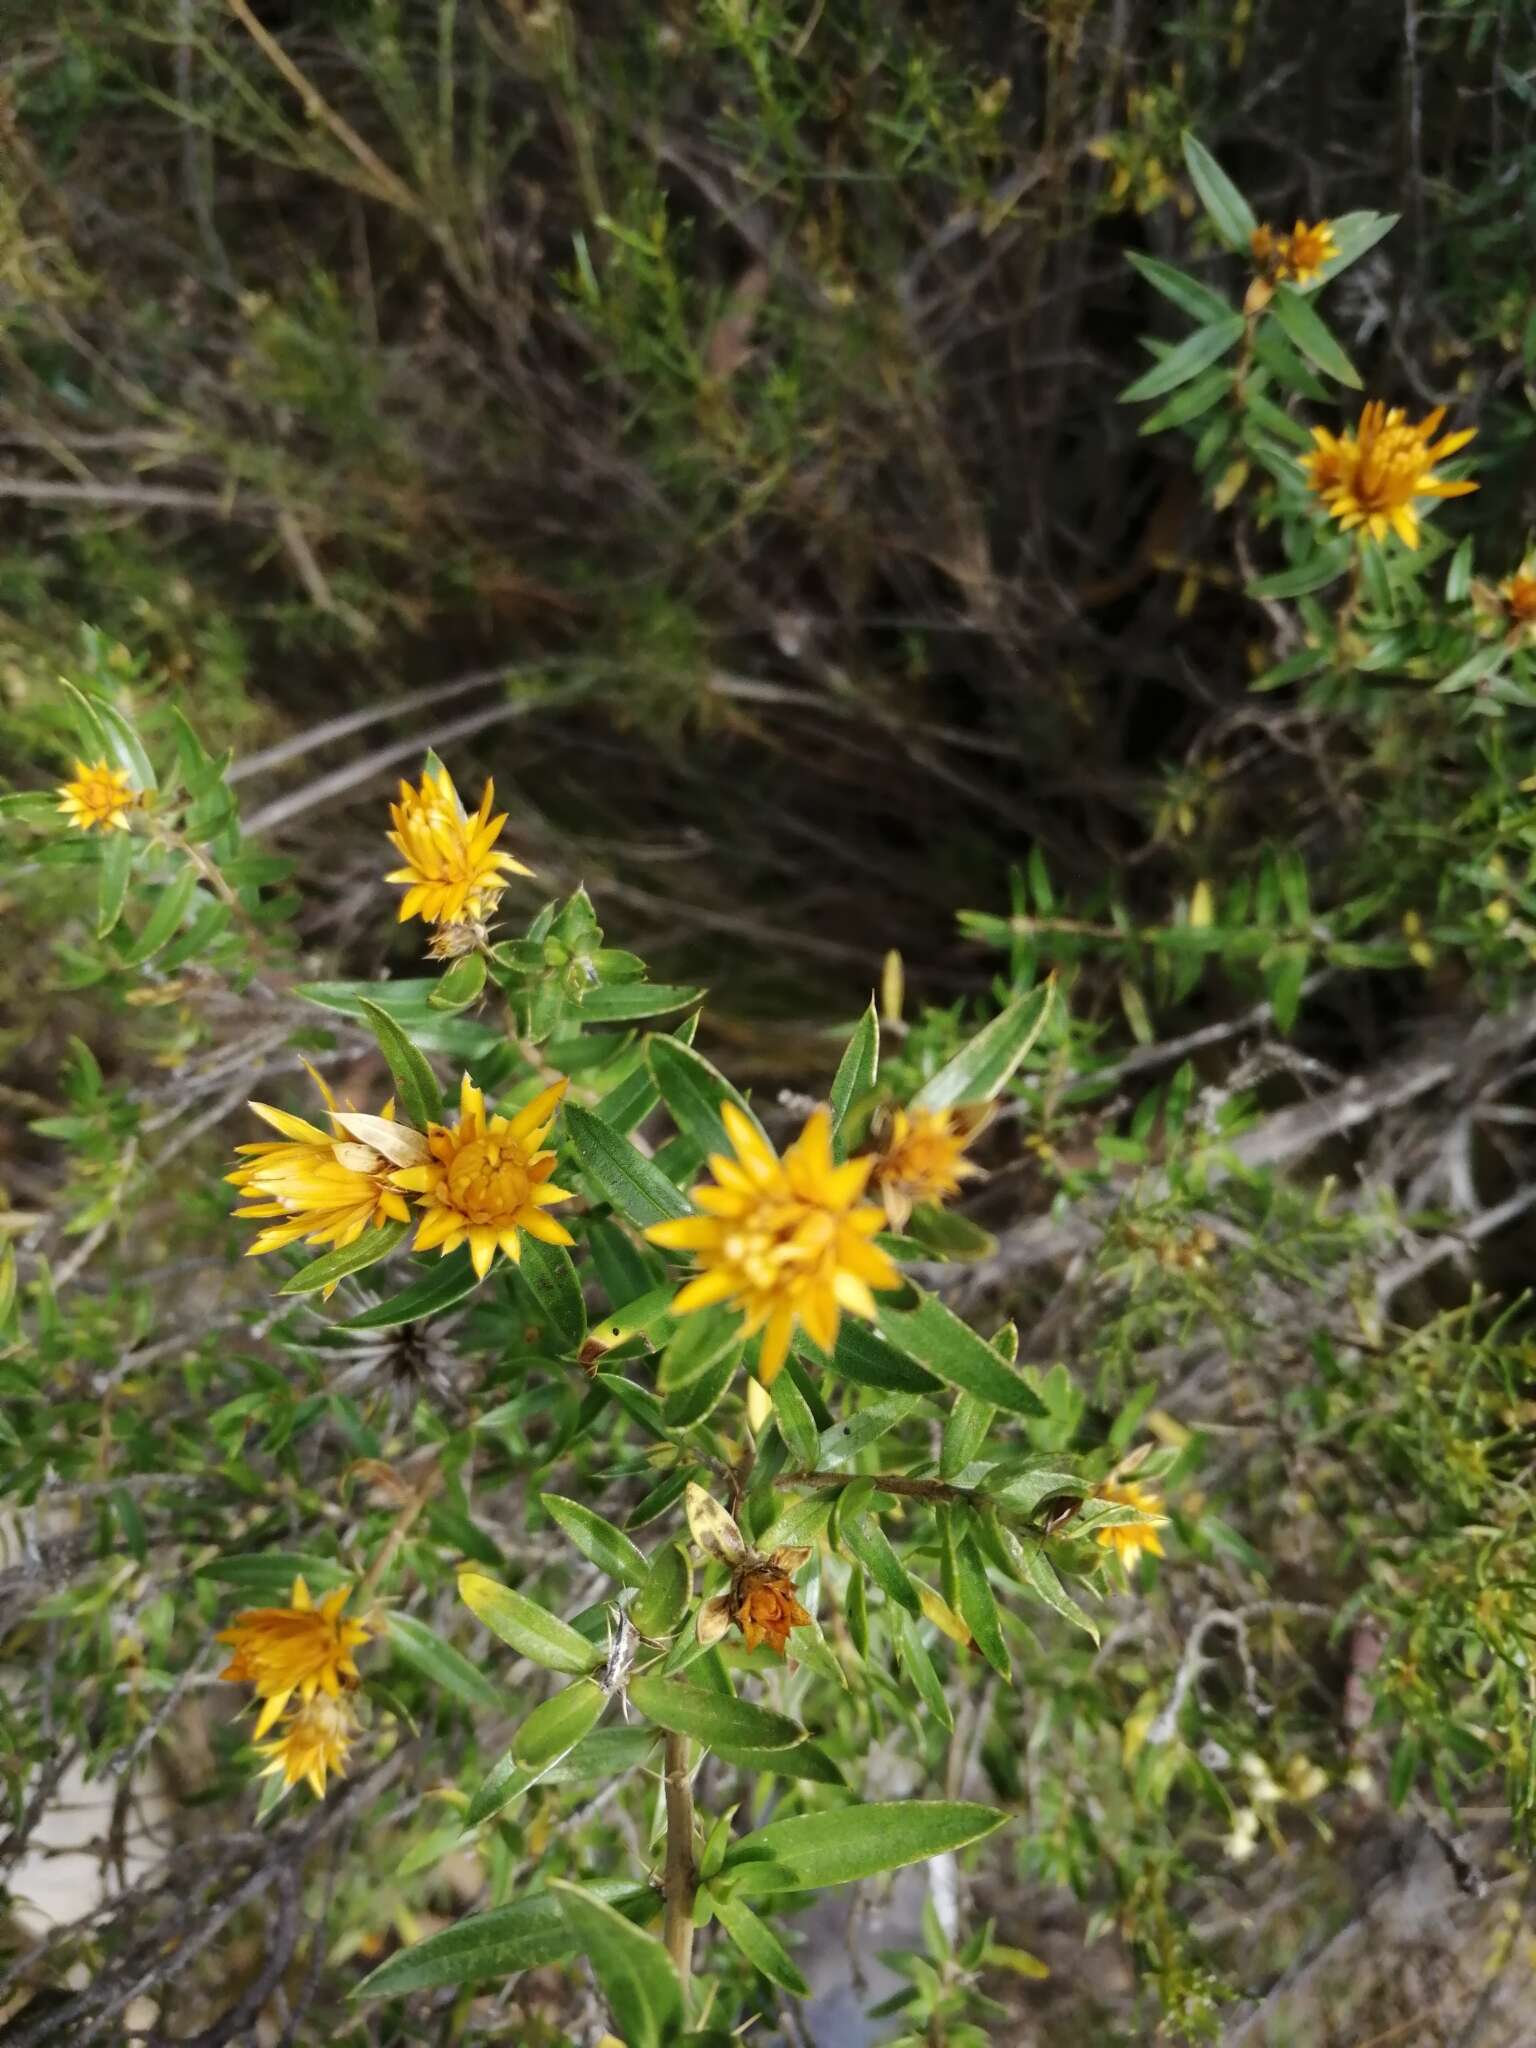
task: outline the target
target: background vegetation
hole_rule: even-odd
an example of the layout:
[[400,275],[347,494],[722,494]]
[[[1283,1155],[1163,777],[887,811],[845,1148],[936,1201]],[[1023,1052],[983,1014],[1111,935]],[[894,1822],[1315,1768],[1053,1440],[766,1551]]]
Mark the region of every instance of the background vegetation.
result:
[[[540,1870],[598,1872],[646,1845],[647,1792],[548,1787],[465,1842],[461,1811],[534,1694],[474,1696],[496,1658],[454,1600],[454,1550],[524,1572],[569,1607],[580,1584],[537,1493],[581,1494],[623,1520],[646,1490],[613,1443],[552,1474],[532,1454],[558,1435],[520,1411],[483,1496],[447,1503],[394,1567],[408,1610],[473,1662],[460,1693],[391,1662],[399,1745],[348,1792],[257,1829],[244,1739],[207,1649],[255,1552],[372,1556],[392,1515],[388,1477],[336,1479],[361,1458],[399,1472],[515,1388],[492,1314],[345,1361],[314,1323],[274,1317],[217,1184],[249,1095],[289,1101],[296,1046],[371,1095],[381,1070],[368,1035],[303,1002],[295,984],[421,972],[380,887],[384,793],[433,744],[468,788],[490,770],[546,894],[588,886],[608,934],[666,983],[711,988],[697,1042],[788,1131],[883,975],[887,1076],[904,1096],[1004,1003],[1055,971],[1062,1002],[978,1151],[990,1175],[966,1208],[997,1249],[928,1276],[988,1333],[1010,1316],[1049,1411],[1029,1447],[1111,1460],[1148,1435],[1169,1453],[1167,1559],[1094,1603],[1101,1641],[1021,1600],[1008,1686],[926,1621],[953,1733],[890,1672],[819,1731],[865,1792],[985,1796],[1016,1823],[929,1885],[927,1940],[899,1887],[888,1941],[858,1906],[849,1950],[903,1949],[919,2040],[1175,2039],[1516,2042],[1528,1976],[1532,1359],[1527,1305],[1536,934],[1529,649],[1492,636],[1477,602],[1519,566],[1536,524],[1536,28],[1521,4],[918,5],[711,0],[675,6],[68,0],[10,12],[0,66],[0,684],[9,788],[58,782],[76,745],[60,670],[124,705],[163,762],[181,710],[230,771],[245,830],[232,885],[256,919],[135,960],[154,901],[98,940],[93,845],[26,829],[6,841],[0,1171],[19,1292],[5,1363],[5,1856],[20,1899],[59,1809],[105,1787],[95,1879],[51,1939],[18,1915],[1,2040],[596,2040],[605,2022],[579,1971],[355,2005],[368,1967]],[[1320,301],[1367,394],[1476,428],[1476,495],[1437,510],[1417,557],[1309,588],[1324,533],[1283,480],[1272,421],[1221,397],[1222,442],[1115,396],[1190,329],[1146,266],[1171,262],[1237,305],[1248,275],[1196,203],[1182,135],[1199,134],[1263,219],[1400,217]],[[116,1997],[193,1886],[230,1909],[148,2012]],[[1337,431],[1359,402],[1337,377],[1261,364],[1275,409]],[[874,1991],[774,2020],[788,2040],[846,2041]],[[846,1979],[839,1893],[804,1945]],[[771,1994],[720,1957],[724,2024]],[[991,1962],[963,1945],[992,1916]]]

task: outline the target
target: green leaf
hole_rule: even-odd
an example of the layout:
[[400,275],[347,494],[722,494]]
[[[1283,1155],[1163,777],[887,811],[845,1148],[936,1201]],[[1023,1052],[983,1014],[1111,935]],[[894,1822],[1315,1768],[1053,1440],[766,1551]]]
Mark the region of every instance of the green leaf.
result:
[[851,1107],[871,1092],[877,1079],[879,1055],[879,1020],[874,997],[856,1027],[840,1060],[830,1091],[830,1103],[835,1157],[842,1158],[843,1152],[837,1141],[843,1124]]
[[331,1592],[356,1578],[335,1560],[310,1553],[267,1551],[258,1553],[227,1555],[200,1568],[195,1577],[231,1586],[249,1598],[263,1604],[289,1604],[294,1579],[302,1577],[311,1594]]
[[510,1748],[486,1775],[472,1796],[463,1816],[465,1830],[474,1829],[500,1811],[520,1791],[526,1788],[526,1776]]
[[1054,1000],[1054,983],[1049,981],[1016,999],[973,1038],[919,1090],[912,1103],[913,1108],[933,1110],[990,1100],[1000,1092],[1039,1037],[1049,1017]]
[[373,1000],[361,999],[359,1009],[372,1029],[394,1080],[401,1104],[409,1121],[420,1129],[440,1118],[442,1109],[441,1095],[436,1078],[424,1055],[415,1047],[399,1024]]
[[[855,1383],[884,1391],[919,1394],[940,1392],[944,1382],[907,1357],[861,1318],[842,1317],[830,1370]],[[800,1339],[802,1349],[809,1350],[808,1340]]]
[[1228,301],[1218,292],[1173,266],[1137,251],[1126,250],[1127,259],[1138,273],[1161,294],[1203,325],[1229,314],[1233,310]]
[[899,1801],[848,1807],[774,1821],[737,1841],[723,1864],[737,1895],[750,1896],[788,1890],[811,1890],[859,1880],[965,1847],[995,1832],[1008,1816],[984,1805],[954,1801]]
[[587,1957],[626,2048],[673,2048],[685,2025],[684,1995],[674,1966],[661,1941],[633,1925],[587,1887],[554,1880],[549,1888],[558,1896],[580,1948]]
[[713,1900],[715,1916],[752,1966],[769,1980],[797,1997],[810,1997],[810,1987],[776,1934],[740,1898],[724,1897]]
[[814,1415],[789,1371],[782,1371],[773,1382],[771,1393],[777,1425],[786,1447],[802,1467],[813,1469],[819,1448],[819,1434]]
[[679,1130],[694,1142],[701,1153],[735,1155],[719,1111],[722,1101],[730,1101],[759,1132],[762,1128],[743,1095],[700,1054],[674,1037],[653,1035],[646,1040],[646,1059],[657,1087]]
[[586,1675],[602,1661],[600,1652],[575,1630],[520,1593],[480,1573],[465,1570],[458,1575],[459,1597],[488,1628],[516,1651],[548,1669],[574,1676]]
[[881,1308],[880,1325],[893,1344],[954,1386],[1012,1414],[1037,1418],[1047,1413],[1043,1403],[1017,1372],[1004,1363],[992,1348],[934,1296],[924,1294],[913,1312]]
[[668,1395],[688,1386],[701,1377],[724,1356],[740,1347],[740,1333],[742,1318],[739,1312],[722,1304],[710,1306],[680,1318],[662,1356],[657,1375],[658,1390]]
[[106,833],[101,847],[98,880],[97,937],[106,937],[119,921],[125,904],[129,879],[136,848],[134,837],[128,831],[111,830]]
[[652,1640],[662,1640],[674,1634],[681,1623],[692,1595],[692,1565],[682,1543],[673,1542],[664,1546],[651,1560],[630,1611],[630,1618],[641,1635]]
[[734,1745],[711,1745],[711,1754],[718,1759],[739,1769],[822,1783],[846,1789],[846,1782],[836,1763],[816,1742],[806,1740],[790,1748],[771,1751],[740,1748]]
[[131,722],[99,690],[79,688],[66,678],[60,677],[61,686],[75,699],[81,733],[90,735],[92,744],[126,770],[137,788],[152,791],[158,786],[153,766]]
[[547,1698],[524,1719],[513,1737],[512,1754],[521,1768],[539,1772],[564,1755],[592,1731],[607,1705],[608,1696],[596,1681],[583,1677]]
[[505,1710],[506,1701],[497,1687],[473,1664],[424,1623],[410,1615],[394,1611],[388,1618],[389,1637],[394,1650],[423,1677],[468,1707]]
[[837,1470],[907,1417],[916,1405],[915,1396],[894,1396],[872,1404],[823,1431],[818,1440],[817,1466],[823,1470]]
[[984,1444],[995,1414],[992,1404],[969,1393],[961,1393],[956,1400],[945,1428],[940,1455],[940,1478],[951,1482],[975,1459]]
[[646,1583],[649,1572],[648,1561],[626,1534],[596,1512],[579,1503],[557,1495],[546,1493],[540,1497],[542,1506],[583,1555],[610,1576],[629,1586],[640,1587]]
[[350,1245],[332,1250],[311,1261],[284,1281],[277,1291],[283,1295],[308,1293],[326,1287],[381,1260],[397,1247],[414,1226],[413,1221],[388,1220],[367,1230]]
[[338,1326],[347,1330],[366,1330],[392,1327],[427,1318],[448,1309],[471,1293],[480,1284],[474,1272],[467,1246],[433,1260],[432,1269],[406,1288]]
[[662,1015],[700,1003],[705,992],[702,988],[639,982],[623,982],[588,988],[580,997],[579,1008],[583,1022],[628,1022]]
[[580,1350],[587,1333],[587,1320],[582,1288],[569,1251],[565,1247],[547,1244],[527,1233],[521,1233],[518,1278],[528,1287],[545,1321],[566,1353],[573,1356]]
[[1224,243],[1230,248],[1247,254],[1257,221],[1249,204],[1212,155],[1192,132],[1186,131],[1182,138],[1185,163],[1202,205]]
[[565,1129],[580,1164],[596,1192],[631,1222],[641,1227],[690,1214],[690,1205],[677,1188],[623,1136],[590,1112],[572,1104],[565,1110]]
[[165,946],[178,931],[196,889],[198,876],[190,864],[183,867],[173,879],[162,888],[152,911],[122,957],[125,965],[139,965],[149,960]]
[[944,1730],[953,1732],[953,1715],[941,1679],[912,1619],[901,1609],[892,1610],[889,1624],[893,1642],[902,1666],[929,1715]]
[[452,963],[428,998],[429,1007],[443,1011],[455,1011],[465,1008],[479,999],[483,991],[486,977],[486,963],[482,953],[467,954]]
[[740,1748],[773,1751],[791,1748],[805,1739],[805,1729],[787,1716],[680,1678],[645,1674],[632,1679],[628,1691],[632,1706],[659,1726],[697,1739],[711,1747],[718,1743]]
[[1447,571],[1445,586],[1445,597],[1448,604],[1458,604],[1465,601],[1471,591],[1473,560],[1473,536],[1467,535],[1456,548]]
[[[547,1892],[534,1892],[506,1906],[471,1916],[390,1958],[364,1980],[354,1995],[366,1998],[397,1997],[421,1990],[503,1979],[521,1971],[557,1962],[577,1953],[583,1944],[557,1897]],[[616,1881],[589,1883],[588,1894],[648,1911],[655,1902],[650,1889]]]
[[843,1546],[864,1565],[871,1578],[886,1596],[916,1617],[921,1613],[920,1597],[877,1520],[864,1514],[840,1517],[839,1528]]
[[1260,579],[1247,586],[1250,595],[1263,598],[1285,598],[1308,594],[1333,582],[1346,571],[1354,552],[1354,543],[1346,538],[1323,547],[1304,561],[1290,568]]
[[1139,423],[1138,436],[1148,437],[1173,427],[1186,425],[1210,411],[1231,392],[1235,381],[1235,372],[1230,369],[1212,368],[1181,387],[1160,407]]
[[918,1243],[930,1255],[947,1260],[975,1260],[992,1256],[997,1251],[997,1238],[957,1211],[948,1210],[931,1203],[919,1203],[914,1208],[906,1226],[907,1235]]
[[1065,1590],[1038,1542],[1030,1543],[1022,1541],[993,1516],[988,1516],[989,1531],[1007,1559],[1016,1577],[1059,1615],[1087,1633],[1096,1644],[1100,1640],[1097,1626]]
[[1298,349],[1323,371],[1351,388],[1360,389],[1361,380],[1346,354],[1308,300],[1286,284],[1276,286],[1272,308],[1282,327]]
[[1011,1663],[1004,1639],[997,1603],[988,1580],[984,1562],[971,1537],[965,1536],[958,1544],[956,1554],[958,1604],[959,1610],[983,1656],[1005,1682],[1011,1680]]
[[664,1401],[662,1411],[665,1427],[670,1430],[688,1429],[705,1420],[719,1403],[733,1380],[739,1361],[739,1349],[734,1345],[685,1385],[669,1393]]
[[1134,403],[1158,397],[1188,382],[1234,347],[1244,332],[1245,323],[1242,314],[1226,313],[1221,318],[1195,331],[1118,394],[1118,403]]

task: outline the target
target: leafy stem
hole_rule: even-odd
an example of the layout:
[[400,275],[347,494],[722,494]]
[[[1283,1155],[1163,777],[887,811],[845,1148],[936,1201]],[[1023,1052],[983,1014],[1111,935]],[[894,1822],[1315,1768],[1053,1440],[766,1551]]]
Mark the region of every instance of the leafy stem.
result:
[[665,1907],[664,1942],[686,1993],[690,1980],[694,1934],[693,1911],[698,1881],[694,1852],[694,1808],[691,1784],[691,1763],[688,1736],[670,1731],[665,1740],[664,1773],[666,1824],[666,1851],[664,1875]]

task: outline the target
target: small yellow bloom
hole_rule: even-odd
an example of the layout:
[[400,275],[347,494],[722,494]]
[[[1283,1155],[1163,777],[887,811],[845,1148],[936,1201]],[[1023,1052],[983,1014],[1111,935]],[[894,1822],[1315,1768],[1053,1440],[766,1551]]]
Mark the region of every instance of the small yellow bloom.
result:
[[962,1180],[975,1175],[981,1170],[963,1156],[987,1120],[988,1109],[958,1107],[940,1110],[894,1109],[872,1163],[870,1186],[882,1201],[891,1228],[901,1230],[915,1205],[921,1202],[941,1203],[959,1192]]
[[475,1273],[483,1279],[499,1249],[515,1263],[520,1259],[519,1231],[551,1245],[570,1245],[574,1240],[562,1224],[545,1213],[548,1206],[573,1199],[570,1193],[551,1183],[557,1154],[543,1148],[567,1082],[560,1079],[512,1117],[486,1114],[483,1094],[465,1074],[461,1085],[459,1121],[451,1126],[430,1124],[426,1140],[429,1157],[394,1174],[392,1186],[415,1195],[424,1211],[412,1248],[422,1252],[436,1247],[447,1253],[467,1241]]
[[1498,584],[1498,595],[1502,602],[1505,618],[1513,634],[1528,642],[1536,643],[1536,555],[1523,562],[1518,570]]
[[[258,1232],[246,1256],[259,1256],[299,1241],[342,1248],[356,1241],[366,1229],[388,1220],[409,1221],[409,1205],[389,1182],[396,1169],[425,1150],[424,1141],[410,1126],[394,1123],[393,1103],[387,1103],[380,1118],[360,1118],[339,1109],[326,1082],[311,1067],[310,1072],[325,1101],[331,1131],[266,1104],[252,1101],[249,1108],[281,1134],[281,1141],[260,1141],[236,1147],[245,1162],[225,1177],[245,1199],[236,1216],[283,1219]],[[348,1129],[349,1124],[368,1130],[378,1142],[365,1142]]]
[[328,1773],[344,1776],[349,1745],[358,1731],[356,1719],[349,1700],[320,1695],[294,1710],[272,1741],[258,1744],[258,1753],[270,1759],[260,1776],[282,1775],[287,1788],[306,1780],[318,1798],[325,1797]]
[[1479,488],[1472,480],[1445,481],[1434,478],[1435,466],[1468,444],[1477,430],[1460,430],[1433,441],[1446,410],[1438,406],[1419,423],[1410,425],[1402,408],[1387,409],[1382,401],[1370,401],[1364,406],[1356,430],[1336,437],[1320,427],[1312,428],[1316,449],[1301,460],[1310,486],[1329,514],[1346,531],[1360,527],[1379,542],[1394,531],[1407,547],[1416,549],[1420,537],[1413,501],[1423,497],[1444,498],[1467,494]]
[[82,830],[129,829],[128,815],[138,799],[125,770],[113,767],[105,758],[89,765],[77,759],[74,764],[74,778],[59,786],[57,810],[67,816],[71,824]]
[[1250,252],[1255,269],[1272,283],[1288,282],[1305,285],[1318,275],[1324,266],[1338,256],[1339,251],[1331,222],[1324,220],[1310,225],[1298,218],[1291,232],[1278,234],[1266,225],[1256,227],[1250,241]]
[[1094,1498],[1139,1509],[1156,1520],[1120,1523],[1098,1528],[1093,1533],[1096,1544],[1114,1552],[1128,1574],[1133,1572],[1142,1552],[1155,1556],[1164,1555],[1157,1529],[1162,1519],[1160,1498],[1133,1481],[1121,1482],[1106,1480],[1095,1489]]
[[478,923],[492,912],[511,874],[529,875],[532,871],[507,853],[493,850],[507,814],[491,815],[495,784],[487,780],[477,812],[468,815],[448,772],[424,771],[419,790],[403,780],[399,786],[399,801],[391,806],[393,829],[387,836],[406,864],[388,874],[387,881],[407,887],[397,915],[402,922],[418,916],[430,924]]
[[886,1221],[879,1207],[859,1205],[875,1163],[870,1157],[836,1165],[832,1159],[830,1114],[824,1106],[815,1110],[781,1160],[753,1122],[729,1101],[720,1109],[736,1158],[712,1154],[708,1163],[716,1185],[700,1182],[690,1193],[697,1215],[654,1225],[645,1234],[663,1248],[696,1253],[703,1271],[675,1297],[673,1313],[685,1314],[727,1301],[745,1312],[744,1335],[764,1331],[758,1374],[769,1385],[783,1366],[797,1321],[824,1352],[833,1350],[842,1310],[873,1320],[878,1312],[871,1290],[899,1287],[900,1276],[890,1256],[870,1242]]
[[363,1624],[342,1619],[342,1611],[352,1591],[349,1585],[334,1590],[316,1608],[302,1576],[294,1579],[290,1607],[246,1609],[215,1639],[230,1646],[234,1654],[220,1678],[251,1684],[264,1704],[255,1732],[258,1739],[274,1724],[296,1691],[306,1706],[320,1694],[336,1700],[345,1685],[357,1682],[359,1674],[352,1652],[370,1637]]

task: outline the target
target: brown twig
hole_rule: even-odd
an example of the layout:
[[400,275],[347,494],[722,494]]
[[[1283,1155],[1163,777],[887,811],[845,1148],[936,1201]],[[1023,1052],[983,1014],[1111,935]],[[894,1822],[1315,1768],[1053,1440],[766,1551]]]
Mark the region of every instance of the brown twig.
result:
[[665,1741],[664,1778],[667,1835],[664,1877],[665,1901],[664,1939],[686,1993],[690,1977],[694,1936],[693,1909],[698,1880],[694,1855],[694,1810],[688,1737],[669,1731]]

